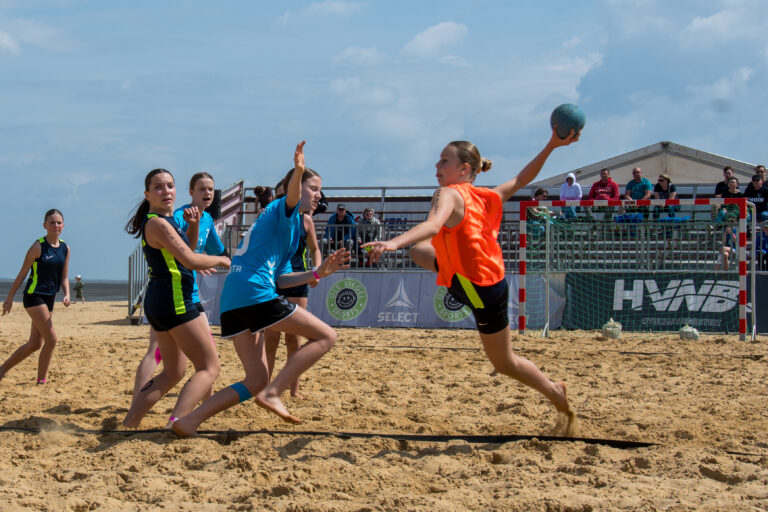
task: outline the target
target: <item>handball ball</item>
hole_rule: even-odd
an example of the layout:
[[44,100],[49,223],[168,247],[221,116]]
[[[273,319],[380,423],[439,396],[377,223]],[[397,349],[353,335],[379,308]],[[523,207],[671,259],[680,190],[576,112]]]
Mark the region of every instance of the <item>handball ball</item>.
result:
[[553,110],[550,121],[553,128],[557,125],[557,135],[562,139],[567,138],[572,128],[577,135],[583,128],[585,124],[585,115],[581,109],[576,104],[562,104]]

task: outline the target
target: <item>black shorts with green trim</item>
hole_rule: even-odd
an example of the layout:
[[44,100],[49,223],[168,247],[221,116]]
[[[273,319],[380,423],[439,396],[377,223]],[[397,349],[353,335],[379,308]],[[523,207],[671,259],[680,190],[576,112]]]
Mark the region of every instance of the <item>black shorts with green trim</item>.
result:
[[471,282],[466,278],[455,273],[448,290],[453,297],[471,309],[475,318],[478,331],[484,334],[492,334],[500,331],[509,325],[508,303],[509,295],[509,286],[504,278],[496,284],[488,286],[481,286]]
[[55,299],[55,295],[45,295],[34,293],[30,294],[24,293],[23,296],[23,305],[25,309],[41,305],[46,305],[49,312],[52,312],[54,305]]
[[145,315],[152,328],[157,332],[165,332],[197,318],[201,313],[202,306],[198,307],[196,303],[187,308],[185,313],[172,315],[166,314],[155,315],[153,312],[145,310]]

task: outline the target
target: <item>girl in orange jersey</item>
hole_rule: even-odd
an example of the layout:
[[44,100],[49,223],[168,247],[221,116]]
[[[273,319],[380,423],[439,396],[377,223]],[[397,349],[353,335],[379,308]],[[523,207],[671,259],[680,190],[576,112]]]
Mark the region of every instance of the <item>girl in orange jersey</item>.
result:
[[552,382],[530,361],[513,353],[511,347],[508,310],[508,286],[505,280],[502,252],[497,240],[502,214],[502,204],[536,177],[548,157],[555,148],[570,144],[578,139],[579,134],[572,131],[566,139],[559,139],[554,128],[550,140],[535,158],[514,178],[492,189],[475,187],[473,183],[478,173],[490,170],[492,161],[482,158],[474,144],[466,141],[453,141],[444,148],[436,165],[439,188],[434,194],[427,219],[406,232],[388,241],[371,242],[362,246],[369,248],[371,260],[376,263],[383,253],[413,245],[409,254],[419,266],[437,273],[437,284],[448,287],[451,294],[472,310],[485,352],[497,372],[510,376],[543,394],[562,415],[557,432],[564,435],[573,435],[574,415],[567,399],[565,382]]

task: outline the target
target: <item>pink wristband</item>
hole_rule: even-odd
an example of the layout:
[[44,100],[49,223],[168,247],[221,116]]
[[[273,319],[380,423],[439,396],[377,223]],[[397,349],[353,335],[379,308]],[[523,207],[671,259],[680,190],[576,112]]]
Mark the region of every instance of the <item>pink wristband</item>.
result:
[[320,280],[321,278],[321,276],[317,273],[315,269],[313,269],[312,271],[314,279]]

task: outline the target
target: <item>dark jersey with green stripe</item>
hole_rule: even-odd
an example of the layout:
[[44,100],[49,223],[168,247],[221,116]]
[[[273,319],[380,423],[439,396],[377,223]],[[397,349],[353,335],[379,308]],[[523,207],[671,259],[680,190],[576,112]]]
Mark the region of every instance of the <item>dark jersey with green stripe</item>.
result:
[[25,294],[56,295],[61,286],[63,270],[65,265],[68,252],[68,246],[60,238],[58,247],[51,246],[43,236],[38,241],[41,247],[41,252],[40,257],[33,262],[25,290]]
[[161,216],[154,214],[148,214],[141,226],[142,240],[142,249],[149,268],[149,281],[144,301],[145,310],[155,316],[180,315],[195,309],[192,300],[192,292],[194,284],[194,276],[193,271],[185,267],[166,249],[156,249],[147,244],[145,233],[146,222],[151,218],[156,217],[165,220],[174,229],[184,242],[188,244],[187,235],[179,227],[171,216]]
[[307,262],[307,243],[306,241],[307,235],[304,223],[304,219],[303,215],[307,215],[306,213],[302,213],[300,228],[301,230],[299,240],[299,246],[296,252],[291,259],[292,272],[298,272],[305,271],[309,269]]

